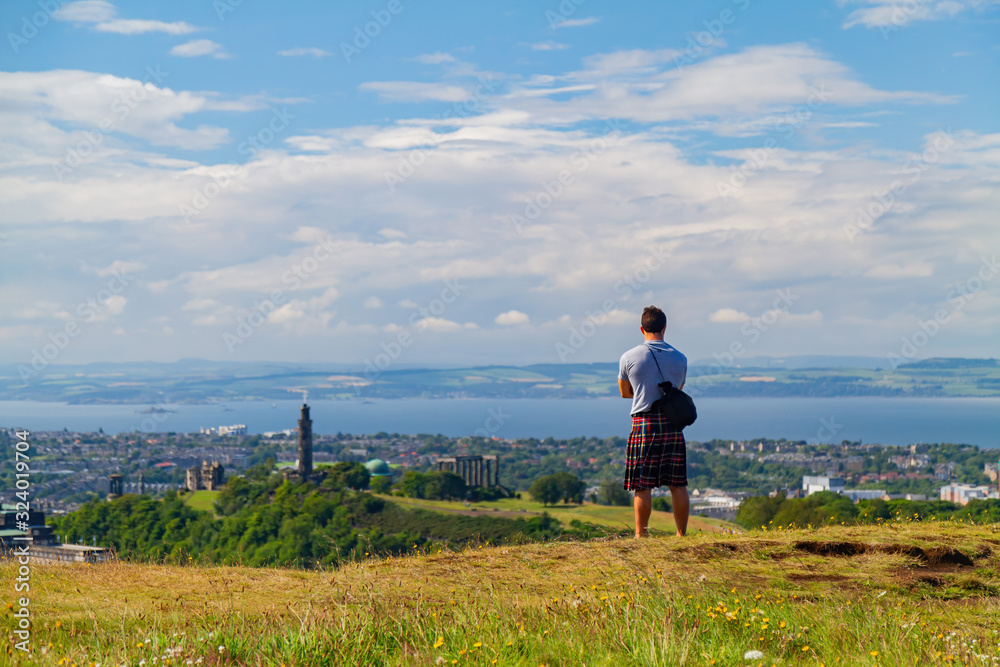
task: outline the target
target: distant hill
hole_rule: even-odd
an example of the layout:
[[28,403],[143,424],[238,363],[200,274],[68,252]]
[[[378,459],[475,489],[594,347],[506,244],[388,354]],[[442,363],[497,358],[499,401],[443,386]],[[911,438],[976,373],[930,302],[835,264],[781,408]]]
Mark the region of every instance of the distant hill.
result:
[[[738,367],[745,368],[785,368],[789,369],[812,368],[859,368],[874,369],[889,368],[889,363],[885,357],[818,355],[799,355],[784,357],[756,356],[739,359]],[[690,366],[712,366],[718,364],[715,359],[701,359],[691,362]]]
[[[306,392],[313,399],[384,398],[574,398],[618,396],[616,362],[581,364],[538,364],[526,366],[488,366],[461,368],[390,368],[381,372],[328,364],[299,364],[275,362],[221,362],[185,359],[174,363],[101,363],[82,365],[52,365],[22,381],[18,365],[0,366],[0,400],[66,401],[72,403],[201,403],[224,400],[273,400],[295,398]],[[780,359],[761,357],[743,359],[740,366],[700,362],[690,365],[686,391],[700,397],[780,397],[893,396],[897,397],[1000,396],[1000,363],[995,359],[929,359],[901,365],[896,369],[873,366],[872,357],[799,356]],[[851,362],[856,365],[830,365]]]

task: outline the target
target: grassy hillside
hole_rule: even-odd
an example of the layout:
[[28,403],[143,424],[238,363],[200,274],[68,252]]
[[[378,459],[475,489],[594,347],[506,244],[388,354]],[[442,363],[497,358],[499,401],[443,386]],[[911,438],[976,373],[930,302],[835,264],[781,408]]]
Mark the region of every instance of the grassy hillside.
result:
[[[557,665],[792,664],[811,665],[994,664],[1000,660],[1000,528],[951,523],[898,523],[888,526],[757,532],[738,535],[699,534],[690,538],[622,539],[506,546],[485,545],[461,552],[440,551],[392,559],[376,558],[328,572],[236,567],[172,566],[117,563],[102,565],[32,566],[31,583],[34,665],[190,664],[277,665]],[[0,565],[4,579],[14,582],[16,563]],[[746,651],[760,651],[763,657],[744,662]],[[8,610],[7,628],[15,626]]]
[[[502,516],[512,518],[528,516],[538,516],[546,512],[567,526],[574,520],[618,530],[634,530],[634,515],[632,506],[604,506],[586,502],[581,505],[571,504],[560,504],[547,506],[533,500],[509,498],[486,502],[474,502],[466,506],[465,502],[416,499],[393,496],[380,496],[387,500],[408,507],[417,507],[441,512],[458,513],[469,515]],[[650,528],[655,532],[673,533],[676,529],[671,513],[655,511],[650,516]],[[689,528],[693,530],[717,531],[721,528],[735,528],[734,524],[723,521],[692,516],[689,520]]]
[[198,490],[189,494],[186,500],[186,504],[194,509],[200,510],[214,514],[214,502],[220,492],[207,490]]

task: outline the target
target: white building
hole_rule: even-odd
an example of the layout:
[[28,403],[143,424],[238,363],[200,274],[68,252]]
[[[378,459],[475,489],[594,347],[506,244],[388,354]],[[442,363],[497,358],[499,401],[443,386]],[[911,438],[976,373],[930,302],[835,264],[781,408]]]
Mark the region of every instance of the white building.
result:
[[843,493],[845,486],[845,482],[843,478],[824,476],[803,476],[802,481],[802,488],[806,496],[822,491],[831,491],[837,493]]
[[217,427],[201,427],[200,431],[202,434],[217,435],[247,435],[247,426],[244,424],[236,424],[234,425],[221,425]]
[[963,505],[974,499],[998,498],[998,491],[989,485],[952,484],[940,487],[940,499],[946,501],[952,502]]

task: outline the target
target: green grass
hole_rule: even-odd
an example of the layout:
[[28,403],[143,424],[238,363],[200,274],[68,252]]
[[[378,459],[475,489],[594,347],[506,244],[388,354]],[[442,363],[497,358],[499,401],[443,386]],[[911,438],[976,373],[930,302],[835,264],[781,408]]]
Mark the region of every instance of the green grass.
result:
[[198,490],[189,494],[185,504],[195,509],[208,512],[214,514],[214,502],[221,491],[209,490]]
[[[505,498],[494,501],[472,503],[467,507],[464,502],[416,499],[391,496],[381,496],[388,500],[404,505],[439,511],[471,511],[482,512],[486,517],[495,514],[494,508],[503,513],[512,512],[525,516],[540,515],[546,512],[564,524],[577,520],[611,528],[630,530],[634,529],[634,514],[631,506],[621,507],[603,506],[587,502],[582,505],[562,504],[545,506],[541,503],[528,499]],[[654,511],[651,516],[649,525],[651,530],[666,533],[676,532],[672,514]],[[689,530],[714,530],[721,527],[734,527],[734,525],[724,521],[691,516],[689,520]]]
[[[997,527],[944,523],[845,527],[644,540],[618,539],[472,548],[461,552],[438,551],[397,558],[375,558],[327,572],[282,569],[133,564],[31,566],[32,664],[43,665],[195,664],[218,665],[660,665],[993,665],[1000,660],[1000,532]],[[926,554],[953,547],[975,561],[973,566],[933,563],[899,551],[895,545],[916,545]],[[17,562],[0,564],[0,575],[14,581]],[[8,663],[29,663],[7,644]],[[855,545],[852,555],[836,555],[838,545]],[[760,651],[764,658],[745,662],[745,652]],[[8,609],[7,628],[14,629],[14,619]]]

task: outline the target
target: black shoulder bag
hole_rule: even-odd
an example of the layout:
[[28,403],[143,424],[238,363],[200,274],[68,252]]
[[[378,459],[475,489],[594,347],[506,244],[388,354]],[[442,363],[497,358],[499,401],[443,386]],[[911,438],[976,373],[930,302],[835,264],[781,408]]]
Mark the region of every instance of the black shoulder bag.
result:
[[693,400],[689,395],[677,388],[673,387],[672,383],[664,380],[660,367],[651,346],[645,345],[656,365],[661,381],[658,385],[663,392],[663,396],[651,405],[652,411],[661,413],[678,430],[682,430],[696,421],[697,413]]

